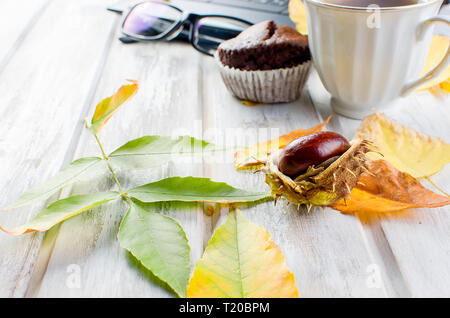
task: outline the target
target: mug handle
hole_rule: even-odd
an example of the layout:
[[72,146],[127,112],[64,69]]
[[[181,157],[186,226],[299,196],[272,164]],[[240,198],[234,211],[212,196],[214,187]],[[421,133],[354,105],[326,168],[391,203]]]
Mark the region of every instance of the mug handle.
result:
[[[445,55],[441,61],[435,67],[422,77],[407,85],[402,89],[401,96],[405,96],[412,92],[416,88],[432,79],[438,75],[439,75],[449,61],[450,51],[450,44]],[[438,17],[434,17],[426,20],[420,25],[419,34],[419,39],[423,35],[425,30],[434,23],[443,23],[450,26],[450,19],[446,18],[440,16]]]

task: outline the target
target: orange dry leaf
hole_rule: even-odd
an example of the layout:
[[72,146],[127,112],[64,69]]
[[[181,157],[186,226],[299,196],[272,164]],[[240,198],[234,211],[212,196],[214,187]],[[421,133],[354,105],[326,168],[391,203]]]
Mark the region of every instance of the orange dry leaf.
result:
[[301,0],[290,0],[288,6],[290,19],[295,23],[297,31],[305,35],[309,34],[308,33],[306,14],[305,6]]
[[283,148],[290,142],[300,137],[308,135],[323,130],[326,125],[329,121],[331,117],[329,117],[322,123],[309,129],[297,129],[270,141],[258,143],[236,152],[234,156],[234,164],[238,170],[245,169],[255,169],[263,165],[263,163],[267,160],[268,156],[276,150]]
[[348,197],[339,201],[330,207],[345,213],[372,212],[391,212],[420,207],[437,207],[450,204],[450,197],[437,194],[423,187],[420,182],[409,174],[398,170],[395,167],[384,160],[374,160],[367,163],[370,173],[366,172],[362,174],[358,185],[353,189]]

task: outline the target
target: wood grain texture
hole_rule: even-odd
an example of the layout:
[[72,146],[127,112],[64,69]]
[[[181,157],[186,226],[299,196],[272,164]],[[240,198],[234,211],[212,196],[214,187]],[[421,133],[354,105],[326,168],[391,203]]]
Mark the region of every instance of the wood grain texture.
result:
[[[400,271],[404,277],[413,297],[450,297],[450,287],[448,283],[450,279],[450,207],[432,209],[415,209],[399,214],[380,219],[380,224],[399,265]],[[409,97],[400,104],[398,108],[386,111],[386,115],[404,125],[426,134],[442,138],[450,143],[450,100],[448,95],[440,99],[435,98],[429,92],[423,92]],[[448,164],[443,170],[431,177],[432,181],[446,193],[450,193],[450,168]],[[422,184],[434,191],[438,191],[426,181],[422,179]]]
[[33,28],[50,1],[48,0],[27,0],[21,1],[21,6],[18,6],[18,2],[15,0],[3,0],[0,4],[0,18],[2,22],[2,26],[0,29],[0,37],[1,41],[0,46],[0,72],[18,49],[29,33],[29,30]]
[[[431,209],[413,209],[392,215],[362,220],[362,224],[367,240],[369,249],[376,260],[375,264],[379,266],[388,296],[417,297],[449,297],[450,243],[448,231],[450,212],[448,207]],[[450,102],[450,95],[433,96],[430,92],[421,92],[398,100],[394,108],[383,111],[388,117],[420,132],[439,137],[450,143],[450,110],[448,106]],[[323,116],[328,116],[331,111],[329,104],[330,95],[324,90],[316,73],[310,79],[309,84],[315,106]],[[335,130],[342,131],[347,138],[351,138],[361,122],[335,115],[330,124]],[[432,181],[448,194],[450,190],[449,166],[446,166],[443,170],[431,177]],[[426,180],[422,180],[422,184],[432,190],[438,192]]]
[[[118,41],[120,18],[104,10],[109,0],[28,0],[26,8],[18,13],[16,1],[5,0],[0,3],[0,17],[9,23],[0,32],[0,114],[2,121],[0,128],[0,208],[10,204],[25,190],[47,178],[78,157],[100,155],[95,140],[81,121],[94,113],[95,105],[102,99],[111,95],[129,78],[140,81],[140,92],[110,120],[99,135],[108,153],[131,139],[151,134],[170,135],[190,135],[223,145],[245,145],[270,139],[294,129],[311,127],[333,114],[328,129],[339,132],[351,139],[360,122],[334,114],[330,107],[330,96],[323,87],[316,73],[312,73],[300,100],[290,104],[247,107],[231,96],[223,85],[213,59],[202,55],[187,44],[159,42],[125,45]],[[418,209],[366,221],[328,209],[309,213],[280,201],[274,208],[273,202],[240,209],[250,220],[265,227],[286,256],[288,267],[294,272],[301,297],[341,297],[450,296],[450,208]],[[120,248],[116,237],[120,222],[127,209],[126,203],[118,200],[73,218],[43,235],[38,233],[14,238],[0,232],[0,296],[63,297],[174,297],[172,293],[139,264],[130,254]],[[235,171],[231,152],[212,161],[207,159],[189,163],[174,162],[157,169],[137,171],[119,171],[119,179],[125,188],[141,185],[169,176],[204,176],[250,190],[268,190],[262,175]],[[450,96],[436,96],[423,92],[399,101],[398,106],[386,112],[387,116],[421,132],[440,137],[450,143]],[[211,204],[163,204],[159,210],[179,221],[185,230],[191,246],[192,267],[201,256],[213,232],[226,218],[229,209]],[[0,214],[0,224],[8,228],[25,223],[44,206],[44,203]],[[59,197],[116,188],[111,176],[97,182],[88,182],[63,190]],[[450,166],[430,178],[445,191],[450,192]],[[381,284],[375,287],[368,284],[374,268],[380,272]],[[79,269],[80,287],[72,279]]]
[[[374,262],[367,252],[358,219],[343,216],[330,209],[326,209],[325,214],[320,210],[308,214],[304,208],[297,212],[297,206],[287,205],[286,201],[279,201],[276,206],[271,202],[244,210],[244,214],[253,221],[265,227],[286,256],[288,265],[295,275],[300,295],[304,297],[335,297],[339,296],[380,297],[384,296],[383,288],[375,289],[366,287],[367,267]],[[207,107],[204,117],[205,128],[215,128],[217,132],[243,133],[249,137],[241,141],[248,144],[277,137],[276,135],[266,138],[271,133],[264,134],[265,129],[270,128],[282,134],[298,128],[309,128],[319,123],[319,119],[306,89],[301,99],[291,104],[265,105],[257,107],[247,107],[231,96],[221,82],[213,61],[205,59],[203,64],[206,87],[204,93],[204,103]],[[263,175],[247,172],[237,172],[232,164],[229,162],[222,165],[209,165],[209,172],[214,179],[226,181],[232,185],[256,190],[268,189],[263,180]],[[248,132],[242,131],[243,127]]]
[[[190,47],[182,44],[160,42],[125,45],[118,41],[114,41],[106,66],[92,105],[91,111],[103,97],[111,95],[126,78],[139,80],[140,86],[138,94],[113,117],[103,129],[100,136],[108,153],[131,139],[151,134],[172,135],[188,134],[201,138],[201,130],[195,129],[196,122],[201,116],[201,109],[197,102],[199,98],[199,54]],[[131,297],[166,297],[174,295],[160,286],[159,282],[141,267],[136,268],[137,261],[119,246],[116,237],[120,222],[127,208],[125,203],[119,201],[65,222],[61,228],[49,266],[38,295],[44,297],[72,296]],[[161,207],[162,212],[178,220],[185,230],[191,247],[192,258],[199,258],[203,250],[203,210],[194,204],[178,205],[166,205]],[[120,171],[119,178],[124,188],[129,188],[155,181],[167,176],[200,176],[202,172],[202,163],[196,164],[170,164],[158,169],[133,171]],[[99,152],[89,131],[83,130],[77,154],[83,156]],[[66,282],[68,276],[67,269],[72,263],[80,266],[82,278],[80,288],[69,288]],[[95,191],[96,188],[76,187],[73,191]],[[111,180],[99,185],[97,189],[112,187]]]
[[[361,223],[361,231],[366,244],[368,253],[372,256],[373,262],[372,266],[377,270],[380,276],[387,297],[406,297],[411,295],[406,285],[404,278],[399,270],[397,262],[379,224],[372,224],[364,227]],[[338,115],[333,112],[330,106],[331,95],[324,88],[316,71],[313,71],[307,84],[311,98],[319,117],[326,118],[331,115],[332,117],[327,129],[339,132],[348,139],[351,140],[361,121],[347,118]]]
[[[70,162],[73,156],[73,150],[69,146],[74,133],[84,111],[84,103],[89,94],[98,69],[113,21],[113,17],[105,15],[103,7],[107,1],[84,1],[72,2],[57,0],[50,3],[6,64],[0,74],[0,112],[2,119],[0,130],[0,187],[2,191],[0,198],[0,206],[4,207],[13,202],[22,192],[48,178]],[[41,242],[42,234],[28,235],[15,239],[0,232],[0,296],[21,296],[25,294]],[[25,223],[44,206],[44,202],[35,206],[22,208],[0,214],[0,223],[6,228]],[[87,32],[93,29],[97,30],[95,34]]]

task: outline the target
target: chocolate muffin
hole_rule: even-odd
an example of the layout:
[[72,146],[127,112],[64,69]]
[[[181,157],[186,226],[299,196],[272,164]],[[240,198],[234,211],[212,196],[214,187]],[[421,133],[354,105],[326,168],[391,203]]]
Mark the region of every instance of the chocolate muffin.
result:
[[257,24],[250,27],[234,38],[224,42],[219,46],[218,51],[220,60],[223,64],[233,68],[244,70],[269,70],[281,68],[289,68],[310,60],[311,58],[309,50],[307,36],[302,35],[292,28],[286,25],[277,26],[274,21],[269,20]]
[[290,27],[285,25],[277,27],[275,23],[269,20],[254,25],[243,31],[236,37],[222,43],[216,53],[216,60],[219,66],[222,78],[227,88],[232,94],[240,99],[264,103],[271,103],[290,102],[298,99],[308,76],[311,64],[311,57],[306,36],[302,35]]

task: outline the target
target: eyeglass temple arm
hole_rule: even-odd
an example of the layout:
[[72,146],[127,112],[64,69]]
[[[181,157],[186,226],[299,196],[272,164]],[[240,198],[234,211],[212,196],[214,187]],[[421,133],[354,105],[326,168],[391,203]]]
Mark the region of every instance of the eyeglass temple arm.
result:
[[124,12],[122,11],[124,10],[115,8],[109,7],[105,8],[109,11],[116,13],[121,14]]
[[130,8],[131,6],[130,0],[119,0],[114,3],[106,8],[109,11],[114,12],[120,14],[122,14],[125,10]]
[[135,43],[139,42],[139,41],[129,37],[125,36],[120,36],[119,39],[122,43],[126,44]]

